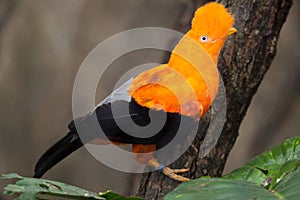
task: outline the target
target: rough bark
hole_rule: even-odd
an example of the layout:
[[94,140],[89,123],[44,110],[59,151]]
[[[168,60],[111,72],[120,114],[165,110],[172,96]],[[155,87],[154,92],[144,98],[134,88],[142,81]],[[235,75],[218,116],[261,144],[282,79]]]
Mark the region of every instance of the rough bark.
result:
[[[222,0],[221,3],[228,7],[235,17],[235,26],[239,32],[227,42],[220,55],[218,67],[224,83],[226,91],[226,102],[227,106],[226,113],[226,121],[220,137],[216,145],[208,155],[202,159],[198,159],[198,153],[209,123],[210,115],[213,111],[208,112],[201,121],[198,133],[193,143],[184,155],[170,166],[176,168],[185,167],[189,167],[190,171],[183,175],[193,179],[204,175],[215,176],[221,176],[228,155],[234,144],[238,136],[238,130],[253,97],[265,74],[269,68],[276,53],[276,47],[281,28],[287,17],[289,10],[292,5],[292,0],[268,0],[264,1],[246,0],[234,1],[236,0]],[[175,188],[179,183],[170,179],[165,177],[162,173],[152,172],[143,175],[137,195],[149,199],[161,199],[167,193]],[[178,27],[181,30],[187,30],[189,26],[191,16],[200,1],[193,0],[188,2],[183,11],[183,16]]]

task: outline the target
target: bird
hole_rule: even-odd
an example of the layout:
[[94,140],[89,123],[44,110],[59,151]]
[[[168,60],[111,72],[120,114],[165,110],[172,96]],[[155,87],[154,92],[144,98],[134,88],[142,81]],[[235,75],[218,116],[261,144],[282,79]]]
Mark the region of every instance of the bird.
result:
[[[40,178],[51,168],[73,152],[88,143],[101,145],[111,142],[115,145],[122,144],[128,144],[132,145],[132,152],[136,161],[161,172],[172,179],[182,182],[191,180],[178,174],[186,172],[190,169],[172,169],[160,163],[154,156],[154,152],[168,144],[176,135],[181,120],[186,120],[189,125],[184,131],[187,136],[194,125],[199,123],[204,114],[207,112],[217,94],[219,85],[219,76],[217,72],[217,63],[220,52],[227,38],[238,31],[233,27],[234,19],[231,13],[220,3],[211,2],[197,9],[191,22],[191,27],[179,41],[172,52],[168,62],[154,67],[145,71],[130,79],[117,89],[110,94],[106,99],[101,102],[89,113],[70,122],[68,126],[68,132],[63,138],[59,140],[52,146],[40,157],[35,166],[33,177]],[[130,134],[122,129],[117,122],[131,120],[139,126],[147,126],[153,119],[160,119],[160,115],[166,117],[163,127],[155,134],[148,137],[137,137]],[[116,115],[112,111],[121,108],[129,108],[129,115]],[[95,117],[103,132],[101,135],[98,130],[92,122],[91,117]],[[80,138],[78,133],[78,129],[86,130],[84,139]],[[184,58],[179,54],[186,54],[187,58],[198,60],[190,62]],[[208,59],[213,65],[213,70],[208,65],[209,61],[201,62]],[[149,113],[154,113],[150,119]],[[144,133],[135,133],[143,136]]]

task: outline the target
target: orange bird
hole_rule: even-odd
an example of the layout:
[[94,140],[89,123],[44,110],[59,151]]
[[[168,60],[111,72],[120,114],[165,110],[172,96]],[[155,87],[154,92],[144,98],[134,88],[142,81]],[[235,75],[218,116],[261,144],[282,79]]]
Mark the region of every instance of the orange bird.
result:
[[[184,119],[189,123],[188,128],[184,131],[187,135],[199,121],[209,108],[217,93],[219,85],[219,80],[217,68],[217,62],[220,51],[224,44],[226,38],[237,31],[233,28],[234,20],[230,13],[226,9],[223,5],[213,2],[205,5],[196,10],[192,23],[191,29],[186,33],[173,50],[168,63],[157,66],[150,69],[129,80],[116,90],[105,100],[98,104],[92,112],[84,116],[74,120],[68,126],[69,130],[68,134],[46,151],[41,157],[36,164],[34,177],[40,177],[47,171],[71,153],[87,143],[107,144],[107,139],[116,144],[132,144],[133,152],[135,158],[138,162],[154,168],[161,171],[166,175],[173,179],[180,181],[190,180],[177,174],[189,170],[187,169],[172,169],[161,164],[154,158],[153,153],[154,151],[163,147],[173,139],[179,129],[180,120]],[[149,115],[150,110],[154,115],[158,117],[163,113],[166,117],[166,121],[162,129],[157,133],[149,137],[136,137],[127,133],[117,125],[116,120],[121,121],[131,120],[140,126],[145,126],[151,122]],[[102,135],[97,132],[91,121],[91,116],[95,116],[104,133]],[[123,115],[117,116],[113,113],[113,109],[117,110],[121,108],[129,108],[129,115]],[[78,135],[78,128],[84,127],[86,131],[86,135],[85,139],[81,140]]]

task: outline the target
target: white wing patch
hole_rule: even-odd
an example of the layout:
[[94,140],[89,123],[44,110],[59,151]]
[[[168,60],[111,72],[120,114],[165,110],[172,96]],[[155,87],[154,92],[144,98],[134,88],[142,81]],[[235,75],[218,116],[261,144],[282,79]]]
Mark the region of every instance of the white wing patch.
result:
[[128,89],[131,84],[133,80],[133,78],[130,79],[121,85],[121,86],[116,89],[108,96],[95,107],[95,109],[100,106],[104,104],[111,103],[122,100],[125,101],[129,102],[131,101],[131,97],[128,92]]

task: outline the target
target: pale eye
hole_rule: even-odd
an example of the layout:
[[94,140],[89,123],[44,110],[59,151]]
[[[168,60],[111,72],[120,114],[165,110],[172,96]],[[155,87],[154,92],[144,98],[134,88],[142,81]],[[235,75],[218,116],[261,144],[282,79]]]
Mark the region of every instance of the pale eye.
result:
[[206,41],[207,43],[209,38],[207,36],[203,35],[204,36],[200,36],[200,42],[206,43]]

